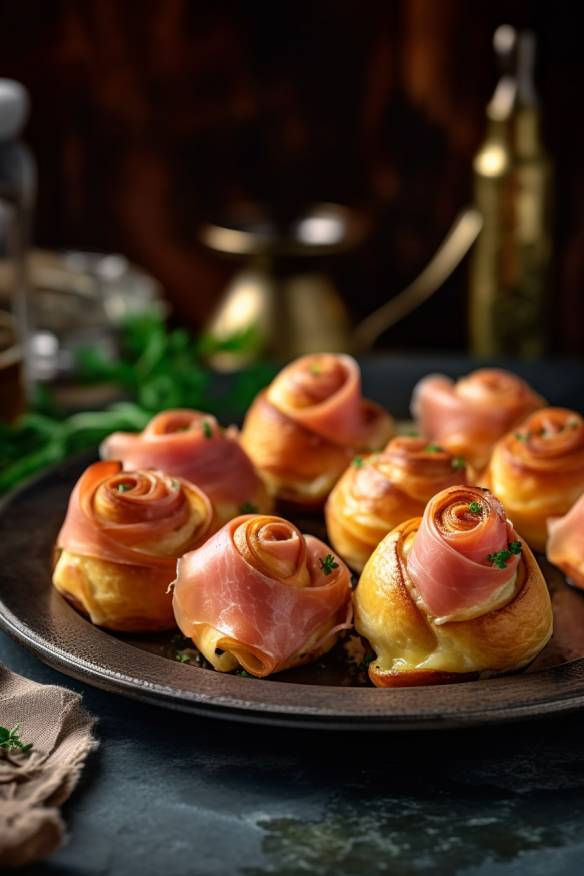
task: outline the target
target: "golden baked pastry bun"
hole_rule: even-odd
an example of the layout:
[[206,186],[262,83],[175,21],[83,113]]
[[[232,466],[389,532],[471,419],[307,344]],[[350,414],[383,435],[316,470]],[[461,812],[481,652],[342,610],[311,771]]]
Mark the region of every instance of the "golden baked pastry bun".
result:
[[548,539],[546,547],[546,552],[548,560],[560,568],[577,587],[584,590],[584,492],[582,495],[564,517],[548,519]]
[[305,356],[294,361],[280,372],[269,387],[256,398],[246,416],[240,441],[273,496],[303,507],[321,507],[331,489],[356,453],[377,450],[384,446],[394,432],[393,420],[382,407],[362,398],[359,366],[354,359],[345,355],[327,353]]
[[430,441],[438,443],[454,455],[465,457],[478,472],[487,465],[495,442],[532,412],[545,405],[545,400],[535,392],[519,377],[502,369],[484,368],[475,371],[455,382],[444,375],[432,374],[422,379],[415,387],[412,400],[412,413],[418,424],[421,434]]
[[249,458],[239,443],[238,431],[234,426],[224,430],[212,415],[189,409],[171,409],[156,415],[139,434],[117,432],[110,435],[100,447],[102,459],[119,459],[128,470],[153,468],[187,480],[196,485],[208,496],[213,506],[218,528],[230,519],[243,513],[259,512],[268,513],[272,510],[273,502]]
[[565,515],[584,491],[584,420],[578,413],[564,408],[544,408],[531,416],[496,443],[483,483],[498,496],[517,530],[534,550],[545,552],[548,519]]
[[472,471],[463,458],[453,456],[441,447],[418,437],[400,436],[392,439],[380,454],[357,455],[333,489],[327,501],[325,511],[327,530],[330,543],[350,567],[360,572],[373,551],[384,537],[399,524],[414,517],[421,516],[427,503],[434,494],[450,486],[467,483],[472,477]]
[[357,631],[370,642],[376,656],[369,666],[369,677],[378,688],[446,683],[517,671],[529,664],[547,643],[552,633],[553,620],[549,593],[541,571],[528,546],[513,529],[496,497],[476,487],[460,486],[441,491],[428,504],[423,516],[401,524],[381,541],[366,565],[354,594],[355,624]]
[[329,650],[336,642],[338,632],[351,626],[352,615],[350,573],[344,563],[332,554],[327,546],[313,536],[302,534],[294,525],[282,518],[262,515],[246,515],[229,522],[200,548],[183,556],[178,564],[173,600],[176,621],[183,634],[191,639],[216,670],[226,672],[240,667],[253,676],[262,677],[313,661]]
[[177,560],[184,553],[200,545],[211,532],[213,513],[209,498],[190,482],[155,471],[123,471],[120,462],[110,461],[93,464],[84,472],[72,492],[65,520],[56,541],[56,563],[53,574],[53,584],[60,593],[95,624],[115,631],[140,632],[171,629],[175,626],[169,585],[175,577]]

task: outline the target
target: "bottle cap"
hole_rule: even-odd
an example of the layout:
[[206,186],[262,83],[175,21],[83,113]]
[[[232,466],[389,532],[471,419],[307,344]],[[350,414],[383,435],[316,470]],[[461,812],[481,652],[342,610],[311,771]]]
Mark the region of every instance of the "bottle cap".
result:
[[17,138],[28,118],[30,102],[28,91],[17,81],[0,78],[0,142],[6,141]]

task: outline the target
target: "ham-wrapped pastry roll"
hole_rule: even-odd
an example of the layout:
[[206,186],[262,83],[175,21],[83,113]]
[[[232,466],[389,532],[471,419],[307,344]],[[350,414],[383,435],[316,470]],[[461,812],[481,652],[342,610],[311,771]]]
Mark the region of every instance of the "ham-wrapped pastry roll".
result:
[[453,456],[438,445],[429,443],[424,439],[406,436],[393,438],[382,453],[355,457],[330,494],[325,509],[327,529],[331,544],[353,569],[360,571],[381,540],[400,523],[423,514],[426,504],[435,493],[452,485],[466,483],[470,470],[462,458]]
[[175,577],[177,560],[182,554],[200,545],[209,534],[213,516],[212,506],[204,493],[190,482],[155,471],[123,471],[120,462],[97,462],[85,471],[72,492],[65,520],[57,539],[53,583],[56,589],[95,624],[115,630],[136,632],[170,629],[175,627],[169,585]]
[[477,471],[483,469],[488,462],[495,442],[532,412],[544,405],[545,401],[517,376],[503,370],[486,368],[477,370],[455,382],[443,375],[430,375],[422,379],[415,387],[412,402],[412,412],[424,437],[443,446],[456,456],[461,456],[468,460]]
[[239,443],[237,430],[234,426],[224,431],[213,416],[189,409],[176,409],[166,411],[154,417],[141,434],[115,432],[102,443],[101,456],[105,459],[120,459],[126,469],[153,468],[190,481],[200,487],[212,502],[219,527],[232,518],[243,513],[270,512],[273,504],[261,479],[256,472],[251,461]]
[[562,408],[546,408],[534,414],[499,441],[495,447],[483,482],[498,496],[517,529],[533,549],[544,552],[546,547],[548,518],[564,516],[584,491],[584,421],[578,413]]
[[483,675],[505,673],[520,669],[530,663],[548,641],[552,632],[552,609],[545,580],[530,550],[515,532],[496,497],[477,487],[452,487],[436,495],[429,503],[422,517],[401,524],[381,542],[366,565],[354,595],[355,625],[359,633],[368,639],[377,655],[369,667],[370,678],[377,687],[391,687],[463,681]]
[[384,446],[394,431],[392,418],[379,406],[362,398],[359,368],[355,360],[345,355],[320,354],[301,357],[283,369],[268,388],[257,397],[246,416],[241,441],[272,494],[286,501],[303,506],[320,506],[355,453],[377,450]]
[[210,663],[219,671],[230,671],[239,666],[252,675],[261,677],[312,661],[330,649],[336,641],[337,632],[351,625],[351,599],[350,574],[343,562],[335,557],[327,546],[313,536],[301,534],[294,525],[277,516],[246,515],[229,522],[202,547],[186,555],[179,561],[173,600],[176,621],[183,634],[192,640]]
[[564,517],[549,519],[547,524],[548,528],[548,538],[546,550],[548,559],[554,564],[561,568],[576,586],[584,590],[584,493]]

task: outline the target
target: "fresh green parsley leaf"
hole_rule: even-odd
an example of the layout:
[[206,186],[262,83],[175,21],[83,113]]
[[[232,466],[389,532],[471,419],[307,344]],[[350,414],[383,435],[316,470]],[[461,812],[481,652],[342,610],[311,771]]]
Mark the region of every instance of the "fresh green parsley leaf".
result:
[[468,508],[471,513],[477,515],[482,515],[482,507],[480,503],[476,501],[469,502]]
[[466,467],[466,460],[462,457],[456,457],[452,459],[451,464],[452,468],[456,470],[465,469]]
[[203,420],[201,426],[202,424],[202,430],[205,438],[209,439],[213,436],[213,431],[210,422],[207,420]]
[[429,453],[437,453],[442,452],[443,448],[441,446],[437,444],[431,443],[426,446],[425,451]]
[[20,737],[19,730],[19,726],[18,724],[11,729],[0,726],[0,751],[13,752],[18,751],[24,753],[28,752],[33,748],[32,743],[24,744]]
[[126,483],[121,482],[120,484],[119,482],[116,488],[118,492],[123,493],[130,490],[131,489],[131,485]]
[[405,433],[407,437],[418,438],[420,437],[419,432],[415,430],[411,430]]
[[254,676],[247,672],[247,671],[243,669],[239,669],[235,671],[235,674],[241,677],[252,678],[254,678]]
[[353,458],[353,464],[357,469],[362,468],[362,467],[364,463],[362,456],[358,455]]
[[189,655],[188,655],[184,653],[180,653],[176,655],[176,659],[178,662],[185,663],[189,661],[190,659]]
[[505,569],[507,565],[508,560],[512,558],[512,556],[520,554],[522,549],[522,545],[520,541],[515,541],[508,543],[508,549],[504,550],[488,555],[487,560],[498,568]]
[[240,514],[254,514],[258,512],[258,507],[250,502],[245,502],[239,507]]
[[522,549],[522,545],[520,541],[513,541],[508,544],[508,548],[511,553],[512,554],[516,555],[520,554]]
[[332,554],[327,554],[323,560],[321,557],[319,561],[321,570],[325,576],[331,574],[334,569],[338,568],[338,564]]
[[510,551],[506,550],[503,550],[498,552],[492,553],[487,556],[487,561],[495,566],[500,569],[506,569],[507,561],[510,559],[511,555]]
[[527,433],[522,433],[516,432],[514,438],[515,436],[515,439],[521,442],[526,442],[528,437]]

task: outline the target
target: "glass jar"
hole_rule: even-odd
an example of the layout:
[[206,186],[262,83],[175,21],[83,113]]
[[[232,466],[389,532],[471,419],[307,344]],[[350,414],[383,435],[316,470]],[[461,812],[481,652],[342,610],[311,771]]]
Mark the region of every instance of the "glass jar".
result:
[[0,79],[0,270],[5,281],[0,284],[0,370],[0,419],[6,421],[15,419],[25,408],[27,387],[26,356],[27,340],[29,336],[26,260],[35,190],[35,169],[33,160],[28,150],[20,141],[20,134],[28,116],[29,100],[27,91],[22,85],[11,80]]

